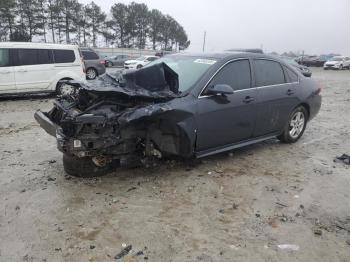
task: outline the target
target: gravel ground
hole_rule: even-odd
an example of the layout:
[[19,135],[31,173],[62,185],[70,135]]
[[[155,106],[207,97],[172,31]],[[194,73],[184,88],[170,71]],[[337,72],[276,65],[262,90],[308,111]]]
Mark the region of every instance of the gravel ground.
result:
[[[61,154],[56,148],[55,139],[46,134],[34,121],[33,114],[36,109],[51,109],[52,98],[18,99],[1,99],[0,107],[0,261],[195,261],[350,261],[350,166],[334,162],[334,158],[344,153],[350,154],[350,120],[350,71],[325,71],[315,68],[313,77],[323,84],[323,106],[319,115],[310,123],[303,137],[298,143],[290,145],[281,144],[275,139],[227,153],[203,159],[194,165],[177,161],[167,162],[154,169],[124,169],[98,179],[79,179],[65,175],[62,165]],[[133,245],[129,254],[118,260],[114,258],[126,245]]]

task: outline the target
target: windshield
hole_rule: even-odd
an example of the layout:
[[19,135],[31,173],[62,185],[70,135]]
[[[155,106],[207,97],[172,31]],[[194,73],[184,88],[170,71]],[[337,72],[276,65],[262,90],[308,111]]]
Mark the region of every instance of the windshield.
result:
[[344,59],[340,57],[334,57],[329,60],[330,61],[341,61]]
[[179,82],[179,91],[182,92],[189,90],[204,74],[211,66],[217,62],[217,60],[205,58],[194,57],[178,55],[169,55],[171,56],[166,56],[150,63],[148,66],[163,62],[169,66],[173,70],[178,74]]

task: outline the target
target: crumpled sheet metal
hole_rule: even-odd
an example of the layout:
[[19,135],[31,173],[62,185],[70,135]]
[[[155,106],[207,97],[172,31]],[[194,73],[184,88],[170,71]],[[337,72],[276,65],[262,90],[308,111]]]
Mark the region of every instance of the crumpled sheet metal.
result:
[[108,74],[103,75],[92,83],[85,84],[77,81],[67,81],[67,83],[75,87],[79,88],[83,91],[95,93],[98,95],[108,96],[113,95],[123,95],[129,97],[156,99],[171,99],[179,96],[178,85],[178,74],[164,63],[160,63],[137,70],[128,71],[114,75]]

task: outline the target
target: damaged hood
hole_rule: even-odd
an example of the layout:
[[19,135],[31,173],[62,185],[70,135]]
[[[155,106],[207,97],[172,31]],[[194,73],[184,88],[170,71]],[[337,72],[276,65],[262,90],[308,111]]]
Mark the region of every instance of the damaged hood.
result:
[[79,88],[79,92],[85,92],[94,94],[98,96],[104,96],[108,97],[117,95],[118,96],[122,96],[138,98],[168,100],[179,96],[179,82],[177,73],[174,71],[164,63],[159,63],[154,65],[142,68],[138,70],[133,70],[125,71],[121,73],[113,75],[114,74],[106,74],[102,76],[97,80],[92,83],[85,84],[85,83],[74,81],[67,81],[67,84]]

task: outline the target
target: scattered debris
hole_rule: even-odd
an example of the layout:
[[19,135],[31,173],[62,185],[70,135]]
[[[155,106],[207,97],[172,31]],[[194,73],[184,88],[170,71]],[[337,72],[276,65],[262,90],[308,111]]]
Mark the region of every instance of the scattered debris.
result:
[[323,232],[322,231],[321,229],[317,228],[313,230],[314,234],[317,235],[321,236]]
[[127,246],[113,258],[118,259],[119,259],[123,257],[129,253],[132,249],[132,245],[129,245]]
[[288,207],[288,205],[280,203],[281,202],[276,202],[277,205],[284,207]]
[[47,179],[49,181],[55,181],[57,179],[49,176]]
[[262,216],[258,213],[257,213],[254,215],[258,218]]
[[239,205],[235,203],[233,203],[232,206],[233,209],[236,210],[238,209]]
[[132,187],[128,189],[127,192],[129,192],[133,190],[134,190],[138,189],[136,187]]
[[90,245],[90,249],[94,249],[96,247],[94,245]]
[[222,214],[224,214],[224,209],[219,209],[219,211],[218,212]]
[[49,164],[52,164],[58,162],[55,160],[49,160]]
[[350,155],[344,154],[339,157],[335,157],[337,158],[333,161],[337,162],[341,161],[346,164],[349,165],[350,165]]
[[20,210],[20,208],[21,207],[17,206],[16,205],[15,210]]
[[279,244],[281,245],[277,245],[277,247],[284,250],[288,250],[297,251],[299,250],[299,246],[295,244]]

